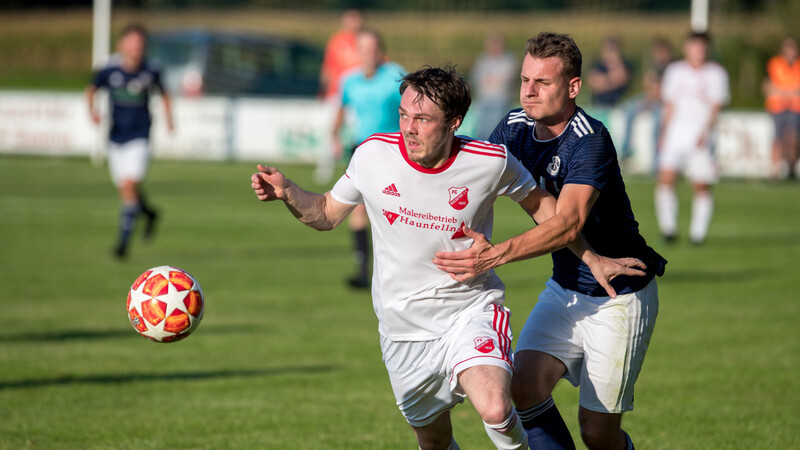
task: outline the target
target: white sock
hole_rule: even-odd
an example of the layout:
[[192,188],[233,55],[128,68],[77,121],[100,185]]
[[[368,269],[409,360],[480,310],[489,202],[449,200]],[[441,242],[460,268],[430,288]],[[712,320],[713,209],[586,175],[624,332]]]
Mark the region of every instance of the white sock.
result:
[[692,206],[692,212],[690,228],[690,238],[692,242],[699,243],[704,241],[706,237],[713,213],[714,202],[712,193],[706,191],[695,193]]
[[658,225],[663,235],[668,236],[675,236],[677,233],[678,199],[674,188],[670,186],[659,184],[656,189],[655,196],[655,207]]
[[484,422],[485,429],[487,434],[498,449],[503,450],[524,450],[528,448],[527,434],[526,434],[522,424],[518,417],[516,410],[512,410],[511,414],[503,423],[495,425],[491,425]]

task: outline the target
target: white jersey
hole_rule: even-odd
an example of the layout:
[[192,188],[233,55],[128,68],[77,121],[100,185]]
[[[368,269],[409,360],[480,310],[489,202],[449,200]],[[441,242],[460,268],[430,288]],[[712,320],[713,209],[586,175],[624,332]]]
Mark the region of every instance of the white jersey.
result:
[[699,138],[708,128],[714,106],[727,104],[729,97],[729,83],[727,74],[722,66],[713,62],[707,62],[695,69],[685,59],[668,65],[664,75],[661,92],[663,101],[673,105],[672,115],[664,136],[663,148],[669,150],[675,149],[679,150],[696,149]]
[[372,283],[373,306],[379,321],[379,332],[394,341],[419,341],[437,339],[452,327],[463,311],[483,309],[490,304],[503,304],[505,288],[493,270],[463,283],[455,281],[432,263],[436,251],[458,251],[468,249],[473,241],[465,237],[461,231],[462,223],[490,238],[493,224],[493,203],[498,195],[506,195],[519,203],[537,186],[530,174],[503,146],[463,137],[455,137],[450,159],[438,169],[426,169],[408,159],[401,133],[374,134],[358,147],[345,173],[331,190],[334,200],[349,204],[364,203],[370,220],[373,240],[374,272]]

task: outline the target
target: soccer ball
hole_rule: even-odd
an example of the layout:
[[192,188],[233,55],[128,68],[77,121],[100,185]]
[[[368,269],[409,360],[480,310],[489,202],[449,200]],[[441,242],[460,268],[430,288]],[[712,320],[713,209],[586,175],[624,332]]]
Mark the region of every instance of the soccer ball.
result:
[[164,343],[177,341],[188,337],[199,325],[204,313],[204,296],[199,283],[187,272],[179,268],[170,266],[159,266],[147,270],[136,279],[130,289],[127,298],[127,308],[129,320],[138,333],[154,341]]

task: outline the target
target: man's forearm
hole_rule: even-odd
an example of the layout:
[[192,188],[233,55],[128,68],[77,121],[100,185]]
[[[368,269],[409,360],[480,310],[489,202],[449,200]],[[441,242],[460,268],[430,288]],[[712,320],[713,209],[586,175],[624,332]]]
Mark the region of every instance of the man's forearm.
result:
[[[497,266],[512,262],[536,257],[550,253],[575,243],[581,234],[577,223],[573,223],[563,215],[557,214],[544,222],[520,235],[495,245],[495,249],[499,254]],[[580,245],[576,250],[581,251]]]
[[329,219],[327,212],[327,196],[323,194],[314,193],[304,190],[290,180],[287,180],[289,184],[285,189],[285,197],[283,200],[286,206],[297,219],[304,224],[312,228],[322,231],[330,230],[336,227],[341,221],[333,221]]

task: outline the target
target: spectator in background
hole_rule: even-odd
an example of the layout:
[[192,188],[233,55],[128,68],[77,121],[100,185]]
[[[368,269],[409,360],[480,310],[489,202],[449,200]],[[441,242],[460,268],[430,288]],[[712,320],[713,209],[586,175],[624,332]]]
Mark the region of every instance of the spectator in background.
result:
[[[352,114],[355,122],[355,143],[349,145],[345,157],[349,161],[356,147],[373,134],[380,133],[395,132],[399,130],[400,81],[405,72],[400,65],[387,61],[385,46],[379,33],[372,30],[363,30],[358,33],[357,40],[360,66],[343,76],[341,84],[341,97],[340,106],[336,114],[332,132],[332,136],[336,157],[343,153],[340,134],[348,111]],[[369,224],[364,204],[355,207],[348,220],[354,238],[357,273],[348,280],[349,285],[356,288],[369,288],[369,243],[367,228]]]
[[338,99],[340,78],[345,72],[358,66],[359,60],[356,38],[358,34],[363,28],[363,15],[359,10],[349,9],[342,14],[340,20],[340,29],[330,37],[326,45],[320,76],[320,92],[325,99]]
[[588,74],[588,82],[592,95],[592,102],[595,106],[606,107],[613,107],[619,102],[627,90],[631,79],[631,70],[629,62],[623,56],[619,42],[614,36],[608,36],[603,41],[599,57],[592,65]]
[[101,124],[101,119],[94,106],[95,92],[102,87],[108,90],[111,107],[110,147],[108,153],[109,168],[113,182],[117,186],[122,204],[118,241],[113,250],[113,255],[118,258],[126,256],[129,242],[137,217],[143,213],[147,220],[144,232],[145,239],[151,239],[158,214],[146,201],[140,186],[146,175],[150,159],[149,135],[151,126],[151,119],[148,102],[151,91],[157,91],[161,94],[168,131],[172,131],[173,127],[170,98],[162,85],[160,71],[145,59],[145,51],[147,35],[145,29],[138,25],[129,25],[123,31],[117,43],[118,53],[107,66],[95,74],[85,92],[90,116],[94,124]]
[[800,59],[798,59],[798,42],[793,38],[789,37],[782,42],[780,54],[773,57],[767,63],[767,77],[764,83],[764,92],[766,96],[765,108],[772,115],[775,125],[775,136],[772,147],[772,159],[771,176],[773,180],[785,177],[795,178],[798,158],[798,134],[800,134]]
[[475,135],[478,139],[487,139],[493,130],[495,125],[506,113],[511,107],[514,84],[518,77],[517,57],[506,51],[503,36],[495,32],[488,35],[485,41],[485,51],[477,59],[472,69],[471,78],[475,92],[474,102],[478,125]]
[[652,42],[650,48],[650,54],[646,64],[642,79],[643,87],[643,93],[632,100],[626,109],[626,122],[624,139],[622,144],[621,155],[623,159],[632,156],[631,141],[633,125],[637,116],[645,111],[652,114],[654,124],[653,145],[655,146],[658,141],[662,110],[661,87],[664,72],[673,59],[673,48],[665,38],[657,37]]
[[667,243],[674,240],[677,234],[678,199],[675,189],[678,174],[681,170],[691,183],[694,193],[689,236],[692,243],[699,244],[705,240],[713,212],[713,197],[711,188],[717,179],[717,169],[713,151],[714,132],[720,111],[729,98],[729,85],[728,76],[723,66],[708,60],[710,37],[705,33],[693,32],[686,39],[683,46],[685,59],[671,63],[665,71],[661,93],[664,103],[664,109],[658,159],[658,178],[655,196],[656,215],[659,227]]

